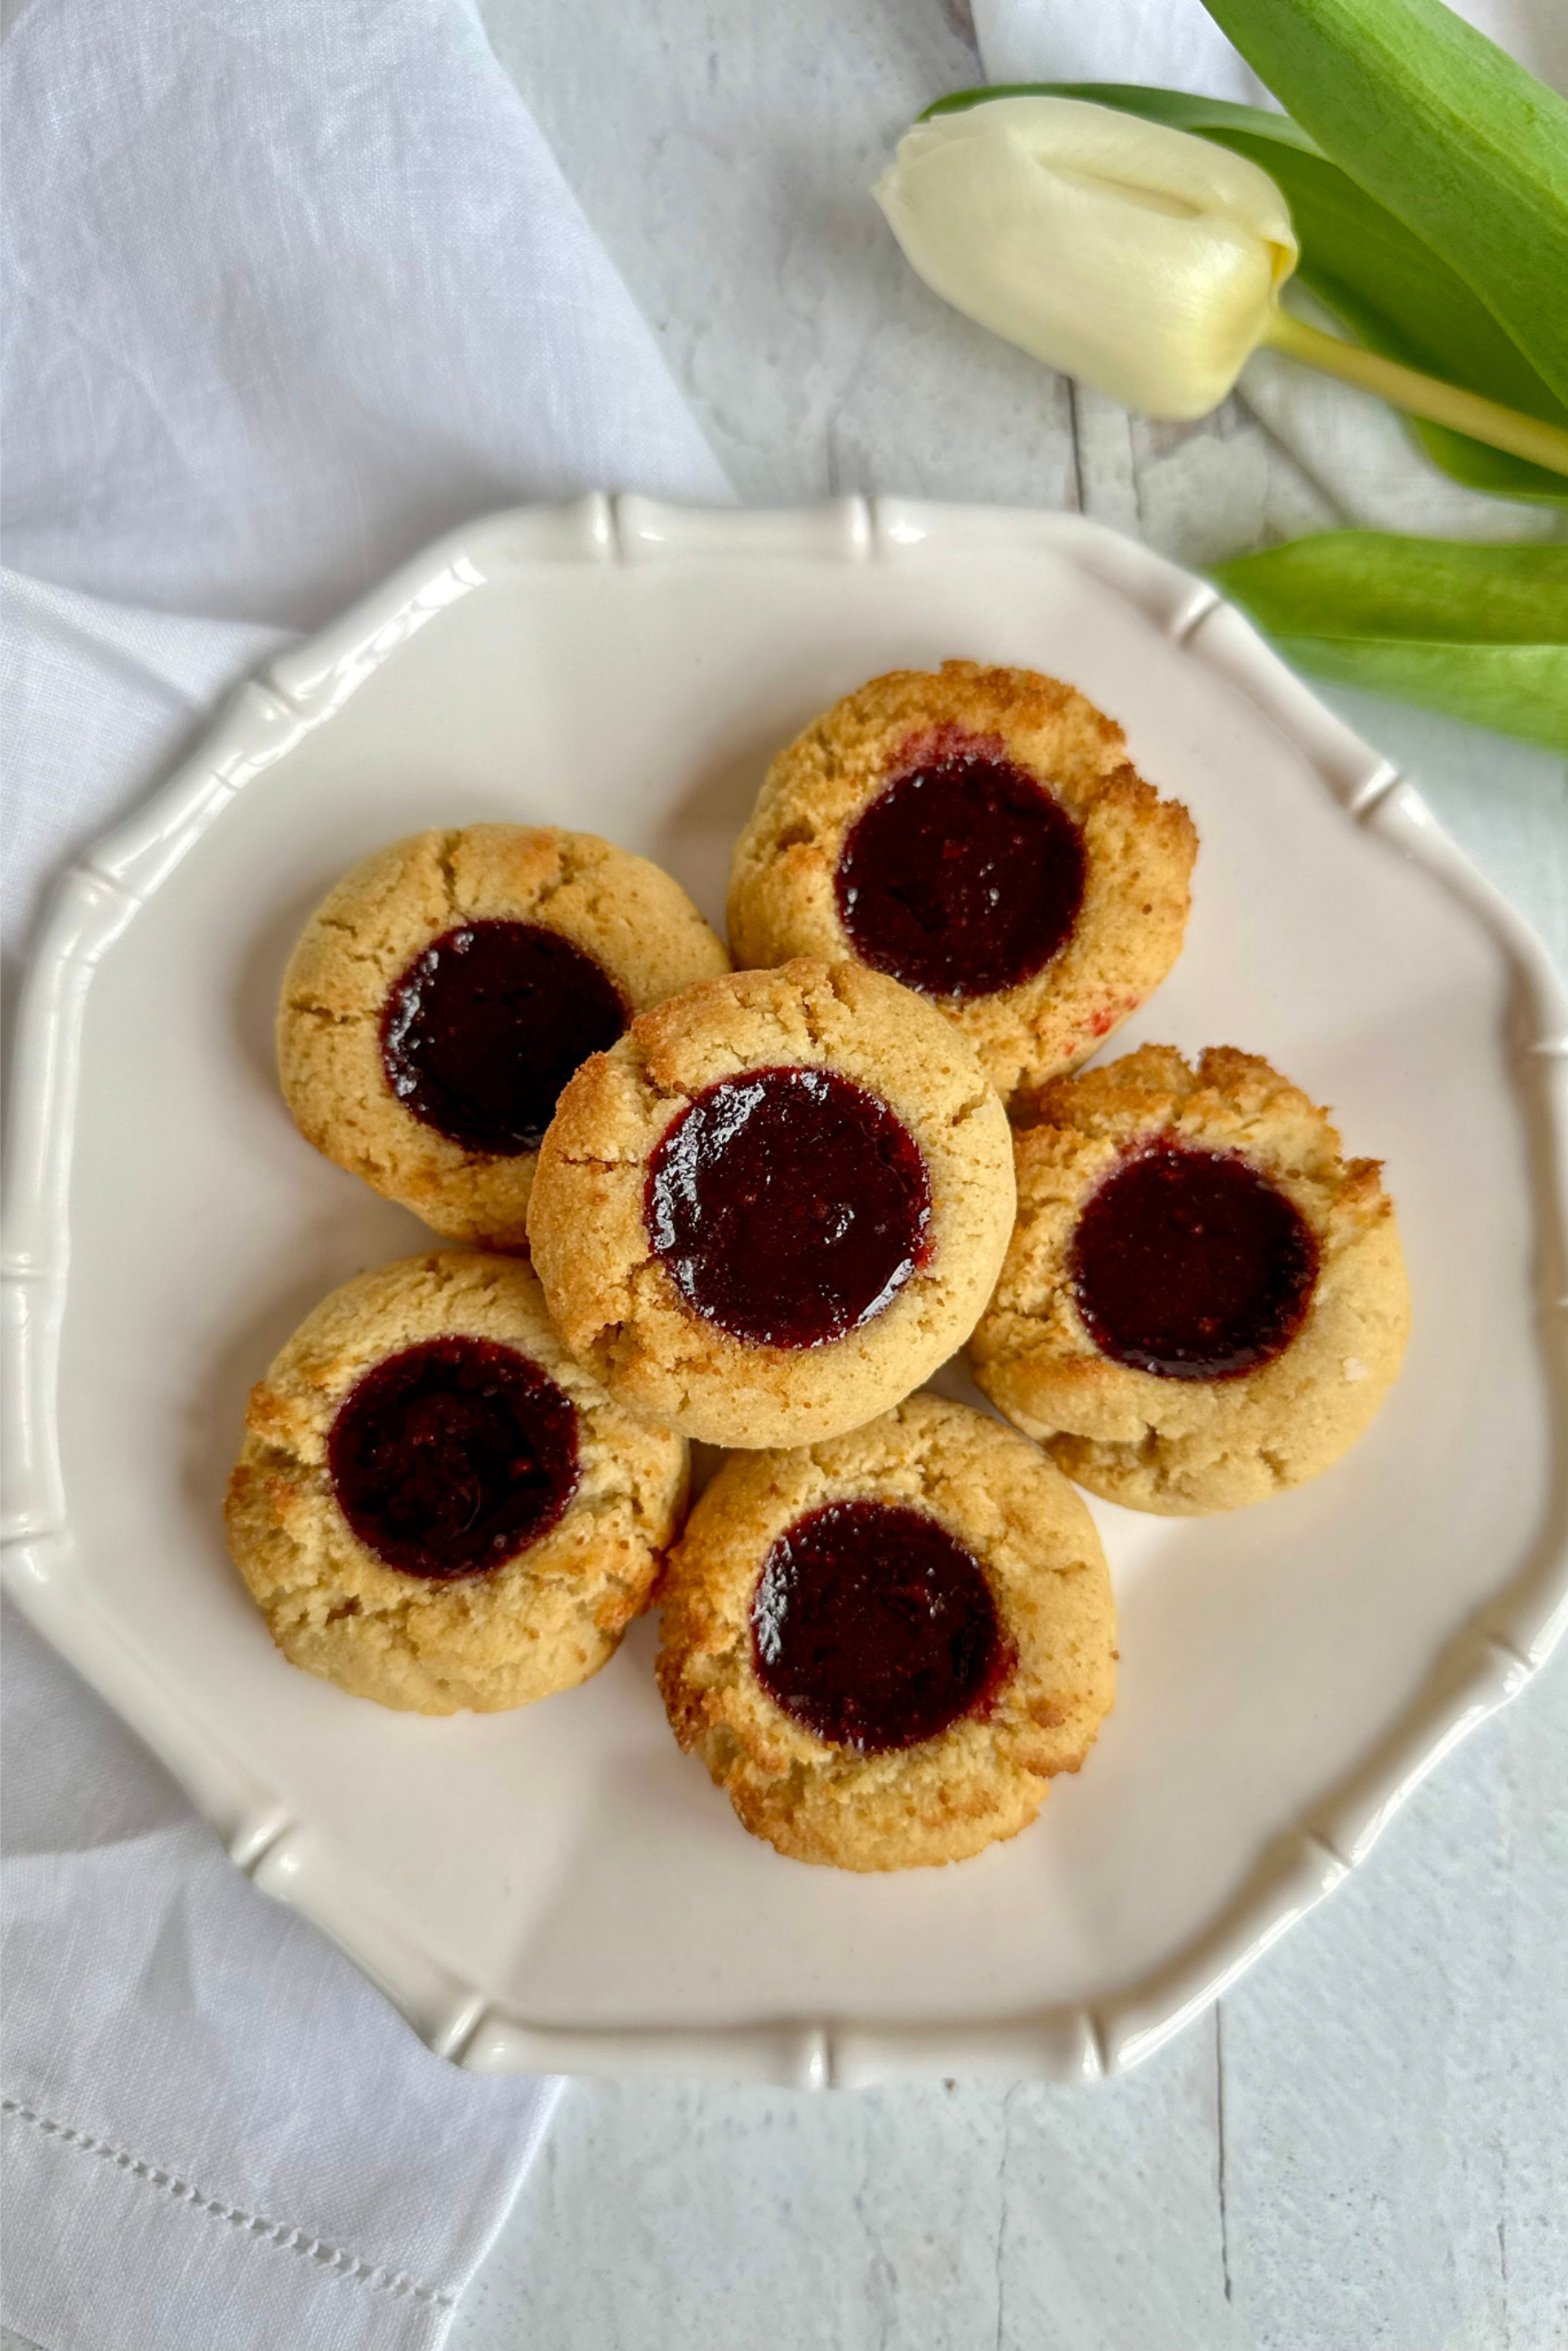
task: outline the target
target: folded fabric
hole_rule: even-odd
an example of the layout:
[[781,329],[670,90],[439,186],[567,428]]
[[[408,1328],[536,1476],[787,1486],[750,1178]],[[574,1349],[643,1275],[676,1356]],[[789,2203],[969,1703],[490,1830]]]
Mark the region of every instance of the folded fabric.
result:
[[7,247],[5,561],[17,570],[117,601],[283,625],[314,625],[452,521],[522,499],[558,497],[588,486],[722,497],[726,486],[640,319],[533,123],[461,0],[254,0],[238,8],[208,0],[32,0],[0,50],[7,136]]
[[[711,500],[728,490],[641,320],[461,0],[248,0],[242,9],[195,0],[31,0],[0,49],[6,130],[5,582],[0,583],[0,683],[7,725],[5,944],[20,948],[51,874],[169,769],[234,682],[442,529],[493,507],[609,486]],[[431,2351],[545,2128],[555,2085],[473,2080],[431,2054],[347,1960],[241,1878],[164,1773],[10,1611],[5,1640],[5,2064],[0,2116],[8,2160],[5,2320],[52,2351]]]
[[[259,1897],[154,1765],[107,1714],[95,1720],[67,1673],[12,1614],[6,1767],[22,1780],[7,1821],[5,2090],[7,2318],[48,2351],[148,2346],[170,2351],[422,2351],[440,2336],[547,2123],[555,2085],[468,2078],[423,2049],[393,2011],[310,1927]],[[38,1763],[68,1757],[72,1779],[51,1796]]]

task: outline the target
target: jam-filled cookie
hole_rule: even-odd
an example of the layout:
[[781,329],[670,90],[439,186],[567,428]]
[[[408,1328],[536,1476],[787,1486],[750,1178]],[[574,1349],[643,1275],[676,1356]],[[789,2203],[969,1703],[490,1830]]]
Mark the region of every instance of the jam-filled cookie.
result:
[[812,1440],[861,1424],[919,1384],[971,1331],[1002,1262],[1015,1199],[1006,1114],[965,1040],[931,1007],[891,980],[856,966],[803,961],[703,982],[639,1017],[620,1042],[583,1067],[566,1087],[542,1149],[529,1214],[529,1242],[556,1329],[617,1398],[652,1421],[722,1446],[756,1447]]
[[568,1354],[551,1331],[537,1282],[524,1261],[494,1254],[442,1252],[394,1263],[349,1281],[322,1302],[288,1342],[250,1398],[244,1444],[230,1484],[225,1516],[231,1551],[279,1646],[292,1663],[386,1706],[433,1714],[514,1708],[585,1680],[604,1666],[647,1601],[686,1498],[687,1452],[682,1440],[634,1422]]
[[957,1861],[1029,1824],[1057,1772],[1078,1770],[1114,1698],[1115,1608],[1101,1543],[1083,1501],[1034,1447],[969,1407],[919,1395],[861,1429],[821,1445],[728,1460],[693,1512],[669,1569],[658,1677],[680,1746],[697,1750],[747,1829],[794,1858],[864,1871]]
[[585,1058],[614,1042],[636,1013],[699,978],[729,969],[725,949],[678,883],[651,863],[596,837],[547,827],[482,824],[399,840],[352,869],[309,920],[286,970],[276,1043],[283,1092],[302,1134],[326,1155],[408,1207],[445,1237],[521,1249],[536,1152],[563,1084]]
[[995,1405],[1089,1490],[1139,1510],[1171,1515],[1220,1511],[1263,1499],[1328,1468],[1366,1428],[1400,1365],[1409,1324],[1408,1293],[1395,1215],[1374,1160],[1345,1160],[1329,1116],[1262,1059],[1225,1048],[1204,1052],[1195,1071],[1175,1049],[1148,1046],[1106,1067],[1045,1087],[1017,1144],[1019,1223],[996,1292],[970,1344],[976,1380]]
[[1182,945],[1197,836],[1186,809],[1159,796],[1127,763],[1123,731],[1072,687],[1036,674],[950,661],[937,674],[900,671],[873,681],[833,707],[774,759],[732,860],[728,917],[732,950],[741,967],[774,965],[790,956],[853,956],[929,997],[964,1031],[1002,1095],[1072,1068],[1096,1050],[1166,977]]

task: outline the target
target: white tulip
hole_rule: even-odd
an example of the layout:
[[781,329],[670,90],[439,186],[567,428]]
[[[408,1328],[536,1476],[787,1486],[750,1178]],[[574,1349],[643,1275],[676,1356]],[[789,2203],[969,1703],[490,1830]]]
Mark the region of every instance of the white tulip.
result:
[[1207,413],[1229,393],[1243,363],[1276,324],[1278,289],[1295,267],[1298,247],[1285,200],[1272,180],[1252,162],[1198,136],[1078,99],[1044,96],[996,99],[915,125],[874,192],[909,261],[936,292],[978,322],[1050,365],[1153,417],[1189,420]]

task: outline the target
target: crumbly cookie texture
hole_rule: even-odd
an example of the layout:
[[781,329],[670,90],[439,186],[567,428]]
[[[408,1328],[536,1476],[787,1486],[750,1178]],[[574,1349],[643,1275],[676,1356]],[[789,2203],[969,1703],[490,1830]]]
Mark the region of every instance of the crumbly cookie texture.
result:
[[[747,1448],[814,1440],[864,1423],[923,1381],[971,1332],[1001,1268],[1015,1205],[1010,1134],[1004,1111],[966,1041],[933,1008],[898,984],[855,965],[797,959],[776,970],[742,973],[702,982],[641,1016],[614,1048],[586,1063],[566,1088],[543,1146],[529,1212],[528,1240],[556,1330],[618,1401],[651,1422],[718,1445]],[[739,1342],[694,1311],[653,1249],[644,1216],[650,1160],[668,1128],[697,1092],[730,1077],[775,1065],[833,1070],[879,1096],[902,1121],[924,1156],[931,1191],[929,1259],[876,1318],[832,1343],[799,1349]]]
[[[669,1567],[658,1673],[670,1722],[682,1749],[697,1751],[746,1828],[793,1858],[865,1872],[958,1861],[1020,1831],[1033,1819],[1055,1773],[1079,1769],[1115,1697],[1115,1604],[1100,1541],[1082,1500],[1035,1447],[973,1409],[919,1394],[862,1428],[821,1445],[727,1460],[695,1509]],[[823,1741],[774,1703],[754,1671],[751,1611],[756,1584],[774,1542],[802,1515],[832,1501],[867,1499],[927,1512],[981,1562],[1016,1662],[989,1708],[916,1746],[870,1755]]]
[[1033,673],[950,660],[939,673],[896,672],[874,680],[831,708],[774,759],[733,854],[727,915],[732,950],[739,967],[762,967],[801,955],[836,958],[855,955],[836,902],[836,876],[848,831],[886,785],[957,737],[992,747],[1052,792],[1080,827],[1086,862],[1085,894],[1073,935],[1045,968],[1022,984],[991,996],[934,999],[970,1040],[1004,1101],[1019,1088],[1075,1067],[1100,1047],[1165,977],[1180,950],[1189,910],[1197,832],[1184,806],[1161,797],[1127,762],[1123,730],[1071,686]]
[[[513,1708],[587,1679],[613,1656],[627,1625],[644,1609],[684,1505],[689,1464],[683,1441],[633,1421],[567,1353],[550,1329],[538,1283],[524,1261],[492,1254],[438,1252],[367,1272],[332,1293],[302,1324],[251,1395],[244,1446],[229,1486],[225,1517],[230,1550],[278,1646],[293,1664],[388,1707],[435,1714]],[[567,1395],[576,1409],[580,1477],[576,1494],[559,1522],[518,1555],[483,1573],[435,1581],[389,1569],[356,1537],[336,1501],[327,1462],[335,1413],[361,1376],[380,1361],[419,1343],[451,1333],[496,1341],[531,1357]]]
[[[1250,1504],[1308,1479],[1336,1461],[1368,1426],[1399,1368],[1407,1337],[1410,1302],[1395,1214],[1375,1160],[1345,1160],[1329,1115],[1262,1059],[1227,1047],[1207,1050],[1193,1069],[1174,1048],[1149,1045],[1104,1068],[1047,1086],[1029,1108],[1034,1122],[1016,1134],[1019,1221],[996,1291],[970,1344],[975,1379],[985,1394],[1018,1426],[1044,1444],[1062,1470],[1095,1493],[1136,1509],[1168,1515],[1203,1514]],[[1302,1326],[1277,1357],[1248,1374],[1210,1381],[1173,1380],[1126,1366],[1099,1353],[1079,1314],[1067,1269],[1077,1220],[1092,1192],[1127,1153],[1161,1136],[1243,1156],[1293,1202],[1314,1237],[1320,1262],[1311,1304]]]
[[285,974],[277,1021],[278,1070],[286,1101],[303,1135],[327,1157],[410,1208],[445,1237],[521,1250],[536,1155],[493,1155],[467,1149],[415,1117],[392,1092],[382,1058],[380,1019],[389,992],[423,948],[452,928],[483,919],[527,922],[554,931],[598,961],[636,1014],[697,979],[729,969],[727,951],[679,884],[651,862],[595,836],[554,828],[479,823],[458,831],[432,831],[395,841],[358,865],[339,882],[306,924]]

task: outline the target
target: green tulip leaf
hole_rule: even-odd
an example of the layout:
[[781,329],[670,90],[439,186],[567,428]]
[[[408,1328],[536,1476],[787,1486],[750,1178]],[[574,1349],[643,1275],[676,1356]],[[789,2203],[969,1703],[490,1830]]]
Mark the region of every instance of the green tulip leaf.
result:
[[1438,253],[1477,295],[1560,400],[1568,394],[1568,103],[1438,0],[1203,0],[1209,12],[1295,121],[1360,185]]
[[[1561,402],[1487,307],[1434,250],[1318,149],[1291,119],[1246,106],[1133,85],[1044,84],[995,87],[954,94],[928,110],[932,114],[959,110],[994,98],[1019,95],[1064,96],[1111,107],[1210,139],[1246,156],[1272,176],[1287,199],[1302,251],[1297,277],[1369,350],[1555,424],[1568,428],[1568,406]],[[1451,478],[1492,494],[1568,506],[1568,479],[1438,424],[1407,420],[1428,454]]]
[[1568,751],[1568,546],[1485,545],[1345,529],[1315,535],[1217,567],[1212,575],[1224,592],[1243,608],[1289,660],[1327,679],[1392,695],[1561,751]]

